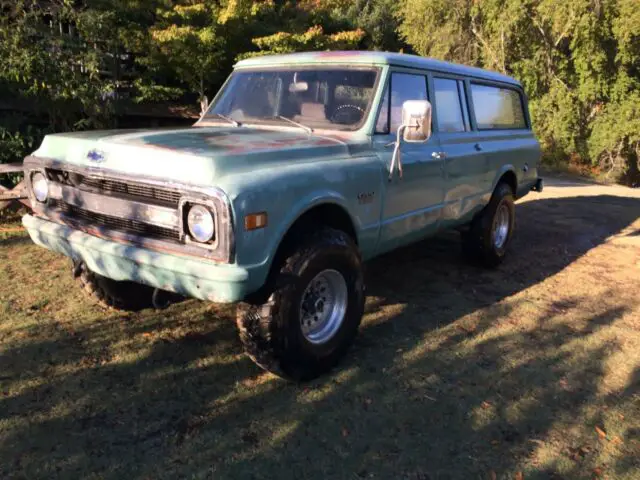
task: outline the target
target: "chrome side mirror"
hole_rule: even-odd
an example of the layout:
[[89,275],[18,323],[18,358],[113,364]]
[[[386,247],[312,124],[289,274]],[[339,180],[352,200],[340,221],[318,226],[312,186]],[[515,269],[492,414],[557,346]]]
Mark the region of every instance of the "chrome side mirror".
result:
[[410,100],[403,103],[402,112],[402,124],[397,131],[397,138],[395,144],[389,176],[389,180],[392,180],[395,169],[397,164],[399,178],[402,178],[403,172],[401,158],[401,141],[412,143],[421,143],[425,142],[431,137],[432,109],[431,103],[426,100]]
[[426,142],[431,136],[432,110],[431,102],[424,100],[410,100],[403,103],[402,112],[403,139],[407,142]]
[[200,105],[201,109],[200,116],[203,116],[207,111],[210,105],[208,99],[206,95],[200,99]]

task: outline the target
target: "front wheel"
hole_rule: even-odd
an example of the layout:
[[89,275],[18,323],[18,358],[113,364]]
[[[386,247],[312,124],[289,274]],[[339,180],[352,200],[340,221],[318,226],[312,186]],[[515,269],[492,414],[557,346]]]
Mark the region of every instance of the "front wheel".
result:
[[473,220],[468,231],[463,233],[463,250],[466,257],[473,261],[477,261],[487,266],[494,267],[500,264],[505,257],[512,236],[515,223],[515,209],[513,192],[506,183],[500,183],[496,188],[488,205]]
[[153,306],[153,288],[149,286],[129,281],[116,281],[95,273],[88,269],[84,262],[75,262],[73,266],[73,275],[86,293],[99,305],[104,308],[110,308],[123,311],[138,311]]
[[332,229],[324,229],[318,232],[304,236],[298,247],[294,248],[280,266],[278,279],[273,283],[281,285],[271,292],[267,301],[259,305],[244,305],[239,308],[237,320],[241,340],[248,355],[261,367],[282,377],[298,381],[310,380],[332,369],[344,355],[355,338],[364,310],[364,285],[361,259],[356,246],[350,237],[343,232]]

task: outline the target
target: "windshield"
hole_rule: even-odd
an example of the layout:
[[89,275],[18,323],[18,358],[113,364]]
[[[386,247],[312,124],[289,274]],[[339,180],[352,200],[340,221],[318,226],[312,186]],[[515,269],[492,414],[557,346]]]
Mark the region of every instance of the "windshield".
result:
[[314,68],[254,70],[240,70],[234,72],[205,115],[206,119],[226,118],[241,123],[268,123],[293,125],[297,123],[300,128],[313,129],[354,130],[360,127],[364,121],[369,110],[375,91],[379,69],[336,68],[319,67]]

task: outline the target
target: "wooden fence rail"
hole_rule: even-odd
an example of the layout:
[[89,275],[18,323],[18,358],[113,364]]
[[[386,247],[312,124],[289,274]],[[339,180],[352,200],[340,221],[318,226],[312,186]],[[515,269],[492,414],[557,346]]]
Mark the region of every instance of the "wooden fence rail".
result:
[[[14,202],[18,201],[30,208],[31,206],[27,194],[24,179],[17,184],[14,188],[10,189],[0,185],[0,211],[10,206]],[[23,174],[23,167],[22,163],[11,163],[9,164],[0,164],[0,176],[11,174]]]

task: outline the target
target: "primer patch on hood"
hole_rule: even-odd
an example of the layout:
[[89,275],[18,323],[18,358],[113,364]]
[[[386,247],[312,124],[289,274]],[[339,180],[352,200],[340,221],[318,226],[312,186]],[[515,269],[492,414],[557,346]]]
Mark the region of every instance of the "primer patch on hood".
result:
[[246,153],[267,152],[276,150],[328,146],[342,144],[340,140],[322,136],[299,134],[292,132],[246,129],[225,130],[204,128],[194,128],[187,130],[175,131],[132,136],[115,140],[118,143],[191,153],[197,155],[217,154],[232,155]]

